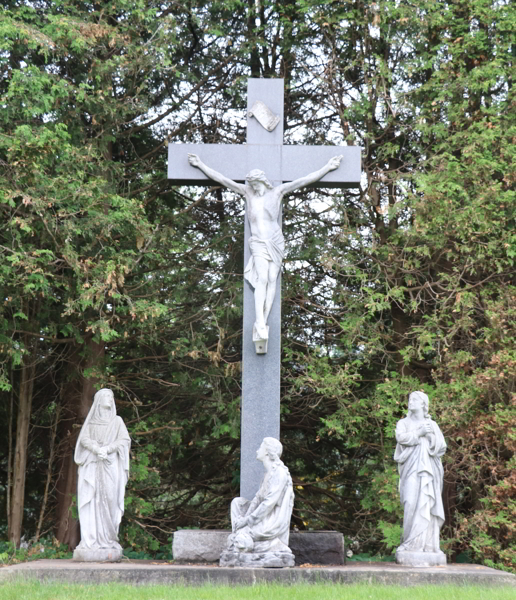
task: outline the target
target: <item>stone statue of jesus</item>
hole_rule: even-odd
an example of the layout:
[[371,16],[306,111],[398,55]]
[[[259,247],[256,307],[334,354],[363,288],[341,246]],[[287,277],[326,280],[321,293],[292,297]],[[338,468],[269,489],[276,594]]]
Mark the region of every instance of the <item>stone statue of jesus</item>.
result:
[[199,169],[208,177],[245,198],[251,233],[249,240],[251,257],[244,271],[244,276],[254,288],[255,311],[254,340],[268,340],[267,320],[274,301],[277,279],[284,255],[284,239],[279,221],[281,203],[284,195],[300,188],[317,182],[329,172],[338,169],[343,155],[333,157],[323,168],[298,179],[273,187],[261,170],[253,170],[248,174],[244,185],[238,183],[205,165],[196,154],[188,154],[190,164]]

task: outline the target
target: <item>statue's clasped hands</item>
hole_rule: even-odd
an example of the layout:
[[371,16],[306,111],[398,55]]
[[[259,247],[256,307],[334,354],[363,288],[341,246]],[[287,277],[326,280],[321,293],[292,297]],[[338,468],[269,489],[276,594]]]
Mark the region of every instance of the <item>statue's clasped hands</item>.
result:
[[107,448],[99,448],[97,452],[97,456],[102,460],[106,460],[108,457],[108,453]]
[[431,423],[429,422],[425,422],[418,428],[419,436],[423,436],[427,434],[432,433],[433,429]]

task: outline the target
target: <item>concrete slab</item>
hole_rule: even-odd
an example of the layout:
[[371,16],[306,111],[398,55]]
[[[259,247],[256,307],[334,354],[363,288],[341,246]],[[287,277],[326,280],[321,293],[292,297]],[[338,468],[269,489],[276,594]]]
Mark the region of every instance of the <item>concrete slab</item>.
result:
[[311,566],[280,569],[253,568],[222,568],[215,565],[175,565],[162,561],[147,561],[127,560],[121,563],[78,563],[71,560],[44,560],[36,561],[0,568],[0,583],[15,580],[36,579],[43,582],[56,582],[86,584],[95,584],[115,582],[136,585],[201,585],[206,584],[253,585],[257,583],[279,583],[287,585],[298,583],[372,583],[408,586],[434,584],[442,584],[494,586],[516,586],[516,575],[511,574],[478,565],[458,564],[427,568],[416,568],[404,567],[391,563],[350,563],[346,566],[324,567]]

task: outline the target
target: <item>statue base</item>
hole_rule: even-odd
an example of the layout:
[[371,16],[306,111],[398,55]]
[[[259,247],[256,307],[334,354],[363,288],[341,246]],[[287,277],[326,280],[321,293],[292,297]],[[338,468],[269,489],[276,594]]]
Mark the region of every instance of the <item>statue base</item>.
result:
[[120,548],[98,548],[94,549],[82,548],[77,547],[74,551],[73,556],[73,561],[84,562],[120,562],[124,551]]
[[295,558],[292,552],[264,552],[260,553],[244,552],[237,552],[228,550],[221,553],[219,565],[222,567],[236,567],[259,568],[274,568],[295,567]]
[[446,556],[442,551],[434,552],[428,552],[397,550],[396,553],[396,563],[403,566],[414,567],[427,567],[442,566],[447,564]]
[[256,354],[267,354],[268,339],[269,331],[269,326],[266,326],[267,336],[266,338],[262,338],[258,333],[256,327],[256,323],[253,326],[253,341],[255,345]]
[[[345,565],[344,555],[345,551],[343,534],[335,531],[290,531],[289,538],[289,547],[295,557],[296,565],[308,563],[312,564],[333,565]],[[228,538],[231,533],[231,530],[194,530],[187,529],[175,531],[173,538],[172,550],[174,561],[179,564],[184,563],[215,562],[219,560],[222,553],[228,551]]]

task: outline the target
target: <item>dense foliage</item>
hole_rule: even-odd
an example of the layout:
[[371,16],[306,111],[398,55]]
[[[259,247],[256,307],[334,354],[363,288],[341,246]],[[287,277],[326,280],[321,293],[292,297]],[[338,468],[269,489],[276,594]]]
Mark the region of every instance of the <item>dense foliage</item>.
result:
[[393,454],[395,422],[405,414],[407,392],[424,388],[448,444],[445,467],[443,547],[452,558],[465,551],[470,559],[509,569],[516,567],[516,415],[516,318],[515,111],[514,78],[516,11],[511,2],[488,0],[405,1],[401,0],[191,1],[180,4],[138,0],[96,2],[2,1],[0,16],[0,347],[2,502],[2,536],[14,540],[54,533],[58,542],[75,546],[73,444],[97,386],[112,386],[133,440],[131,474],[122,533],[126,548],[159,552],[177,527],[227,527],[229,500],[238,492],[243,206],[233,195],[218,188],[174,188],[166,178],[166,150],[169,142],[244,143],[247,77],[283,77],[286,85],[286,143],[355,144],[363,147],[363,180],[360,189],[293,193],[283,209],[288,250],[283,279],[282,442],[296,486],[295,527],[339,529],[363,551],[388,553],[398,544],[401,518]]

